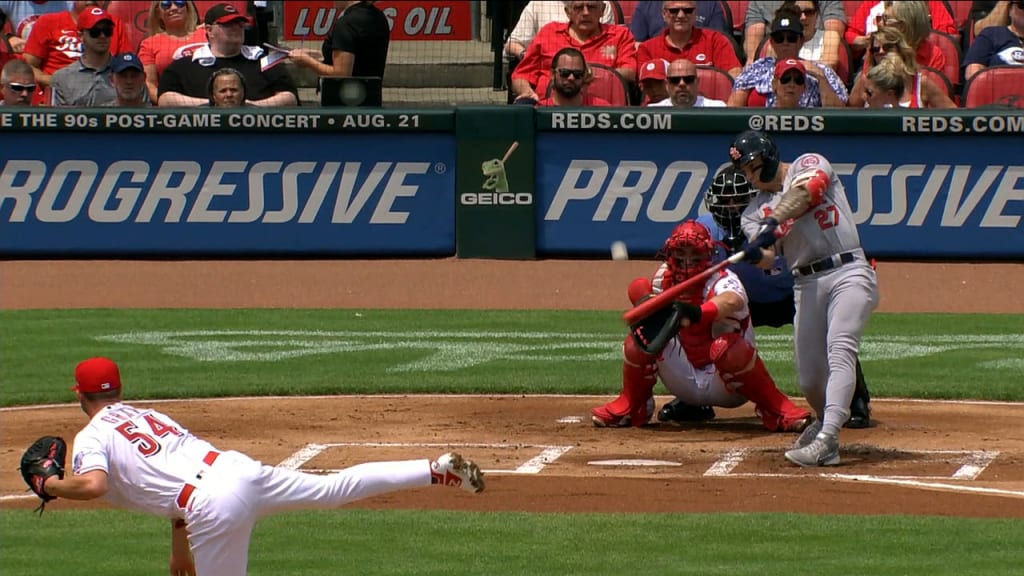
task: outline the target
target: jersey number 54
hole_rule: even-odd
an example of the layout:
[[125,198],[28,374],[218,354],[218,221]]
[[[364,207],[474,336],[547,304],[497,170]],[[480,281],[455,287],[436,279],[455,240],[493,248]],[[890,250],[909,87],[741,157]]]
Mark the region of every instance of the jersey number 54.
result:
[[152,435],[138,429],[136,423],[132,421],[127,421],[117,426],[116,430],[132,443],[145,458],[158,453],[163,448],[157,438],[163,438],[169,435],[181,436],[182,432],[172,425],[165,424],[151,414],[146,414],[142,418],[152,431]]

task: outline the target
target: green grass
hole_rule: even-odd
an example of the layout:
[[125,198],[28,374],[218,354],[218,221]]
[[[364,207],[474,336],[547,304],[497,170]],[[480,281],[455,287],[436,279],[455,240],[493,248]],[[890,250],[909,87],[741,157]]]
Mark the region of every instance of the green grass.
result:
[[[411,393],[613,393],[618,390],[620,344],[625,333],[615,312],[303,310],[45,310],[0,312],[0,405],[71,402],[72,367],[87,356],[106,355],[120,362],[128,399],[280,394]],[[821,575],[1016,575],[1024,539],[1018,521],[906,516],[818,516],[787,514],[689,514],[655,515],[481,513],[353,510],[288,514],[264,519],[253,536],[250,575],[588,574]],[[862,345],[862,360],[874,396],[1024,400],[1024,315],[888,315],[873,316]],[[169,540],[167,521],[114,510],[63,510],[55,506],[40,519],[26,510],[0,510],[0,564],[5,574],[166,574]],[[758,331],[760,349],[781,388],[795,395],[790,328]],[[281,358],[302,349],[316,353]]]
[[[627,574],[719,575],[868,574],[879,576],[917,574],[961,576],[965,574],[1017,575],[1024,536],[1016,521],[896,516],[811,516],[788,514],[650,514],[642,515],[479,513],[440,511],[374,511],[353,509],[345,511],[285,514],[262,520],[254,534],[250,556],[250,575],[417,575],[500,574],[504,575]],[[170,539],[166,520],[110,511],[48,511],[41,520],[26,512],[0,511],[0,561],[5,573],[25,576],[54,574],[55,564],[39,558],[39,542],[53,542],[62,575],[112,575],[165,574]]]
[[[617,391],[621,340],[625,334],[616,312],[337,310],[66,310],[62,311],[0,311],[0,405],[72,401],[69,391],[74,364],[91,355],[109,355],[121,364],[128,399],[284,394],[415,393],[540,393],[605,394]],[[875,396],[1003,400],[1024,399],[1024,315],[874,315],[863,340],[862,360]],[[759,330],[759,345],[769,367],[783,391],[797,395],[792,359],[791,328]],[[274,355],[298,350],[316,352],[272,361]],[[216,334],[167,336],[168,332],[216,332]],[[157,333],[149,343],[130,333]],[[246,354],[243,359],[223,360],[226,352]],[[245,335],[227,335],[225,331],[247,331]],[[114,335],[116,341],[98,339]],[[254,334],[274,331],[286,334]]]

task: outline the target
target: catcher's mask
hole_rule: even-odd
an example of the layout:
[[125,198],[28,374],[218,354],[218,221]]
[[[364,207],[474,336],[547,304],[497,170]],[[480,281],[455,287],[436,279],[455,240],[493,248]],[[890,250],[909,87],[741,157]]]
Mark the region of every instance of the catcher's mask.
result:
[[739,169],[749,163],[754,162],[757,158],[761,159],[760,173],[758,177],[761,182],[765,183],[772,182],[777,174],[780,162],[777,146],[771,137],[764,132],[749,130],[737,136],[730,147],[729,154],[734,166]]
[[661,254],[668,267],[668,271],[673,280],[673,284],[677,284],[702,272],[712,265],[712,259],[714,244],[706,227],[694,220],[688,220],[676,226],[672,233],[663,246]]
[[751,187],[749,182],[741,171],[735,167],[730,166],[722,169],[716,175],[705,194],[704,202],[716,223],[724,232],[724,241],[733,252],[739,249],[743,241],[743,235],[741,225],[741,216],[744,210],[756,194],[756,190]]

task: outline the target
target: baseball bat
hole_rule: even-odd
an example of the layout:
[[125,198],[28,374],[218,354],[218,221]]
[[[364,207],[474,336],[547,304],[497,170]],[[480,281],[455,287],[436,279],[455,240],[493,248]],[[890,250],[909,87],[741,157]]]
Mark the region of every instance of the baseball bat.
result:
[[506,163],[514,152],[515,152],[519,145],[519,141],[514,141],[509,148],[502,159],[502,164]]
[[743,252],[741,251],[677,285],[672,286],[656,296],[645,301],[623,314],[623,319],[627,325],[631,325],[649,316],[653,313],[669,305],[684,292],[731,264],[740,263],[743,258]]

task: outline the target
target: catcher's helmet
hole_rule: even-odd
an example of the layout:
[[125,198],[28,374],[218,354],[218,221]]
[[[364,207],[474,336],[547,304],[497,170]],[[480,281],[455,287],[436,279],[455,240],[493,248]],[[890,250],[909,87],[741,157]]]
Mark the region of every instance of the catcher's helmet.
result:
[[743,242],[743,236],[741,226],[741,214],[756,194],[756,190],[752,188],[742,171],[733,166],[729,166],[720,170],[715,176],[705,194],[704,203],[716,223],[725,233],[724,241],[733,250],[737,250]]
[[779,165],[779,156],[777,146],[768,134],[758,131],[745,131],[735,138],[729,150],[730,159],[737,168],[741,168],[745,164],[760,156],[763,163],[759,178],[763,182],[771,182],[776,176]]
[[677,225],[662,247],[661,254],[667,264],[669,273],[672,277],[674,285],[698,274],[711,266],[714,248],[714,243],[707,228],[703,225],[694,220],[688,220]]

